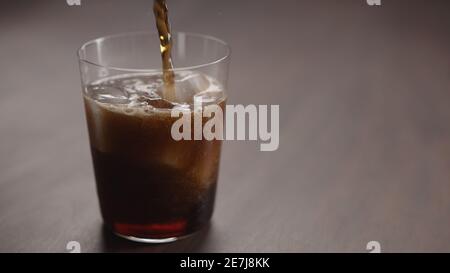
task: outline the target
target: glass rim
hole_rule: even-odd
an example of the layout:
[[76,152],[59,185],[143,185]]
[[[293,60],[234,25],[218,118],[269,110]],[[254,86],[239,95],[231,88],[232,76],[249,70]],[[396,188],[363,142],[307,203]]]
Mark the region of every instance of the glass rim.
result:
[[[128,72],[146,72],[150,73],[161,72],[164,70],[161,68],[143,68],[139,69],[137,68],[115,67],[117,66],[102,65],[97,62],[90,60],[86,58],[82,58],[81,52],[86,49],[89,45],[96,44],[100,43],[108,39],[120,37],[132,36],[141,35],[154,35],[158,38],[158,34],[156,32],[146,31],[134,31],[130,32],[125,32],[108,35],[99,37],[88,41],[82,44],[77,51],[78,61],[89,64],[100,68],[104,68],[110,70],[114,70]],[[220,39],[213,36],[202,34],[190,32],[173,32],[172,35],[173,36],[177,34],[182,34],[194,37],[202,38],[214,41],[220,44],[225,48],[226,51],[223,57],[216,58],[212,61],[204,63],[197,65],[180,67],[176,67],[172,69],[168,69],[168,71],[173,71],[173,72],[197,69],[209,66],[223,62],[229,59],[231,55],[231,48],[228,43]]]

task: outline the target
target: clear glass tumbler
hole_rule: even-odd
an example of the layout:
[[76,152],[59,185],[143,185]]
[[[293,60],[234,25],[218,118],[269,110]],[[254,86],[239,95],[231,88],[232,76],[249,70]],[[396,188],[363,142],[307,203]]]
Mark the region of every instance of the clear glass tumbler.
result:
[[[135,241],[155,243],[169,242],[196,232],[208,223],[213,211],[219,167],[221,140],[190,139],[175,140],[171,133],[172,125],[180,118],[171,116],[172,109],[192,110],[189,120],[195,120],[195,100],[202,97],[202,107],[213,105],[225,108],[228,69],[230,50],[226,43],[210,36],[188,33],[173,33],[172,59],[175,67],[172,71],[175,76],[174,99],[168,100],[164,95],[165,90],[158,35],[145,32],[134,32],[103,37],[85,43],[78,52],[85,108],[98,195],[105,225],[117,235]],[[200,121],[203,126],[211,117],[202,116]]]

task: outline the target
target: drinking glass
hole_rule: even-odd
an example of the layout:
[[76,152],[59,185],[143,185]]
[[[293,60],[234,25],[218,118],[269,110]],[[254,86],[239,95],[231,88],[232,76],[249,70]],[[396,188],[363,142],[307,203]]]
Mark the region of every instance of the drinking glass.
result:
[[[96,183],[102,217],[107,228],[119,236],[135,241],[154,243],[170,242],[194,233],[206,225],[210,220],[213,210],[219,167],[221,144],[221,139],[205,140],[175,140],[171,134],[171,127],[177,118],[171,117],[169,107],[163,105],[131,105],[128,100],[134,95],[147,90],[127,91],[126,84],[147,81],[142,87],[151,88],[152,79],[161,79],[162,71],[159,38],[157,34],[145,32],[135,32],[108,36],[95,39],[84,44],[78,52],[84,102]],[[197,34],[180,32],[172,34],[172,57],[175,68],[171,70],[179,78],[188,75],[194,76],[190,83],[177,91],[181,96],[190,97],[197,92],[198,85],[214,82],[221,94],[212,102],[224,110],[225,106],[230,48],[226,43],[214,37]],[[193,108],[192,104],[184,104],[185,108]],[[202,117],[203,123],[209,119]]]

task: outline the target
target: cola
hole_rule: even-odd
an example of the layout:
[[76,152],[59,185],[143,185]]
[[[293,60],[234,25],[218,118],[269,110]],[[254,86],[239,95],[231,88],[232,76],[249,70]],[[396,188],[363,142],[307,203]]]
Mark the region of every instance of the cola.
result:
[[[164,88],[164,74],[133,74],[107,78],[89,85],[84,89],[84,100],[97,188],[102,215],[106,225],[119,235],[137,238],[161,238],[180,237],[197,231],[208,222],[212,214],[219,168],[221,140],[174,140],[171,134],[171,126],[178,117],[171,117],[171,110],[175,108],[186,109],[193,109],[194,99],[208,97],[208,103],[201,106],[207,108],[209,103],[224,108],[226,98],[221,85],[208,76],[195,72],[184,71],[174,74],[176,101],[169,101],[163,98]],[[202,123],[208,122],[209,118],[201,117]],[[190,110],[191,119],[198,113]]]

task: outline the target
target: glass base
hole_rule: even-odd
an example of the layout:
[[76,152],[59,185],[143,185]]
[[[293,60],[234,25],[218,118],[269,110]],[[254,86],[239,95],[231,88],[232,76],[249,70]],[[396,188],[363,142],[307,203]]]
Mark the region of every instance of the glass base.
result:
[[141,238],[132,236],[124,235],[114,232],[114,234],[122,238],[135,242],[143,243],[156,244],[169,243],[174,242],[185,237],[189,236],[190,235],[179,237],[159,238],[158,239],[146,238]]
[[179,236],[175,236],[164,238],[155,238],[139,237],[121,234],[115,231],[112,231],[112,233],[121,238],[123,238],[127,240],[140,243],[155,244],[171,243],[180,240],[193,236],[205,229],[209,226],[209,221],[208,223],[198,230],[191,233]]

